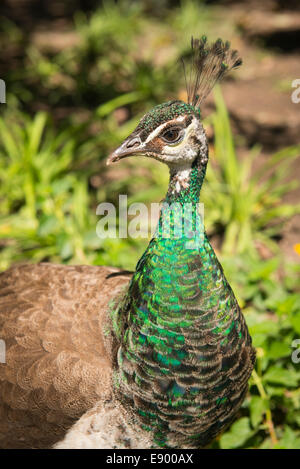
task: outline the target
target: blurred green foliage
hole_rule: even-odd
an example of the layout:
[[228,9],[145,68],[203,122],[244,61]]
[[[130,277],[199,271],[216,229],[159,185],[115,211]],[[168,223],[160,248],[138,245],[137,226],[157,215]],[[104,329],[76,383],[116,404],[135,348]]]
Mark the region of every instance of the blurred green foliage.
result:
[[[25,46],[19,67],[15,67],[7,74],[8,104],[0,119],[0,269],[4,270],[18,261],[107,264],[133,269],[148,240],[134,239],[101,239],[96,236],[96,206],[103,201],[118,203],[118,194],[128,194],[128,202],[158,202],[162,199],[168,180],[168,171],[154,161],[132,159],[108,172],[104,162],[110,151],[124,139],[135,126],[142,114],[158,103],[179,95],[181,87],[174,64],[182,54],[188,54],[187,32],[197,34],[212,28],[212,10],[199,2],[185,1],[167,16],[145,14],[143,2],[121,2],[117,5],[108,1],[88,18],[81,12],[76,13],[74,20],[74,44],[56,51],[49,45],[49,50],[30,42],[24,46],[21,31],[9,22],[2,23],[0,42],[8,34],[14,47]],[[290,164],[299,152],[299,145],[275,153],[266,164],[255,170],[260,148],[252,148],[241,160],[237,155],[228,115],[220,90],[215,91],[216,110],[204,123],[212,127],[214,135],[210,163],[202,195],[208,234],[220,240],[220,257],[227,276],[243,309],[257,352],[257,366],[250,383],[250,391],[235,422],[212,446],[224,448],[300,448],[300,365],[292,362],[293,340],[300,336],[299,267],[285,261],[277,246],[283,222],[299,211],[299,205],[281,204],[282,197],[297,185],[298,181],[287,182]],[[270,260],[261,259],[256,247],[258,242],[266,246],[271,254]]]
[[273,155],[262,165],[255,165],[260,156],[260,147],[256,146],[246,153],[243,159],[238,158],[230,125],[228,113],[219,88],[216,87],[215,92],[216,112],[210,117],[214,130],[214,147],[211,159],[216,163],[214,168],[209,165],[206,178],[207,182],[204,189],[203,200],[206,211],[206,221],[209,227],[215,231],[219,229],[223,235],[222,252],[227,253],[241,253],[251,250],[255,250],[255,242],[259,241],[273,251],[278,251],[278,245],[275,241],[281,233],[282,223],[294,215],[300,212],[300,204],[290,204],[282,203],[282,197],[299,186],[299,180],[293,177],[291,170],[293,161],[300,156],[300,145],[293,145],[277,152]]

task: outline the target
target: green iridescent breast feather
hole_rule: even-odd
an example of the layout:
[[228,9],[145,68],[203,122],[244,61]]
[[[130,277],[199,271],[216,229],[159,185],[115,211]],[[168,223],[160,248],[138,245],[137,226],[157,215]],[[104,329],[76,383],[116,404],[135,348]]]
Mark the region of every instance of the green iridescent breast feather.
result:
[[[154,446],[175,447],[203,446],[231,421],[247,390],[247,382],[251,373],[255,356],[244,320],[232,291],[225,278],[223,271],[205,235],[199,249],[186,249],[187,238],[173,239],[158,237],[153,239],[138,264],[130,285],[126,299],[119,312],[119,317],[126,318],[126,325],[121,338],[122,345],[119,351],[120,382],[124,395],[140,404],[136,409],[142,426],[153,432]],[[176,426],[171,425],[174,419]]]

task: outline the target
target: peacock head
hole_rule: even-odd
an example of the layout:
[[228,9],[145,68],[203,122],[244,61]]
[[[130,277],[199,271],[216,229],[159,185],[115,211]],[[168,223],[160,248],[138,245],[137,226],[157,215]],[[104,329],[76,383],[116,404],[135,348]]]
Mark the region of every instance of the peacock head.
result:
[[200,120],[200,111],[190,104],[177,100],[164,103],[155,107],[142,118],[138,126],[129,136],[110,156],[108,163],[116,162],[125,157],[141,155],[153,158],[165,163],[171,167],[190,165],[196,158],[206,147],[206,139],[204,130]]
[[190,70],[187,74],[184,65],[187,91],[187,102],[176,100],[164,103],[155,107],[144,116],[136,128],[110,156],[107,163],[112,163],[129,156],[144,156],[151,157],[167,164],[172,171],[191,167],[196,158],[203,165],[207,163],[208,156],[206,135],[200,119],[200,105],[211,90],[216,82],[222,78],[228,71],[239,66],[241,62],[237,52],[230,49],[230,44],[219,39],[211,45],[207,44],[206,36],[198,40],[192,39],[192,59],[189,63]]

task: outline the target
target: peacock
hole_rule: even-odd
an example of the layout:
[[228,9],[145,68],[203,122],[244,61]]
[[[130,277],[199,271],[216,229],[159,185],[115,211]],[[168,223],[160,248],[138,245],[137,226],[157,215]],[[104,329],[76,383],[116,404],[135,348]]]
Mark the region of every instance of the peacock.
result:
[[161,207],[157,229],[133,274],[109,267],[63,266],[44,263],[33,265],[17,265],[0,275],[0,337],[6,343],[6,364],[0,364],[0,447],[5,448],[15,447],[96,448],[204,448],[232,422],[247,393],[248,381],[255,363],[255,353],[243,315],[206,234],[199,210],[199,198],[208,160],[208,142],[201,120],[200,106],[218,80],[242,63],[237,52],[220,39],[210,44],[204,36],[199,39],[192,39],[191,60],[184,68],[187,90],[187,101],[173,100],[156,106],[143,117],[136,128],[109,157],[108,165],[130,156],[153,158],[169,166],[170,180],[166,195]]

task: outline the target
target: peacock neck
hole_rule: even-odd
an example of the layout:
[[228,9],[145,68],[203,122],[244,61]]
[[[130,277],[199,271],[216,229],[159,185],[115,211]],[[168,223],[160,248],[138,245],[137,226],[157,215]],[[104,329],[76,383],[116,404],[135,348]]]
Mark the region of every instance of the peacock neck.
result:
[[170,168],[170,178],[169,185],[166,196],[162,204],[159,221],[156,232],[156,242],[164,242],[165,238],[170,238],[174,245],[174,249],[181,249],[180,245],[187,247],[192,237],[195,247],[200,247],[201,243],[205,234],[203,220],[201,213],[200,206],[198,205],[200,193],[206,170],[206,163],[207,159],[200,158],[200,154],[191,166]]
[[[230,294],[220,266],[201,224],[200,236],[190,240],[189,233],[184,232],[183,236],[165,236],[163,219],[169,205],[177,202],[170,218],[172,228],[177,226],[177,215],[181,216],[181,208],[188,205],[192,208],[187,217],[189,224],[199,221],[197,206],[201,187],[205,174],[206,165],[199,160],[190,169],[185,182],[186,186],[178,190],[178,178],[181,174],[171,171],[169,186],[161,213],[157,235],[153,238],[137,266],[124,301],[117,310],[115,317],[119,332],[120,346],[118,355],[120,395],[131,407],[134,401],[135,412],[143,428],[152,432],[154,445],[175,447],[179,442],[183,445],[193,444],[183,428],[196,425],[199,406],[197,402],[205,379],[202,353],[199,348],[203,340],[201,334],[210,322],[214,324],[214,312],[220,300],[227,302]],[[170,422],[175,418],[182,422],[182,430],[170,429],[166,415],[170,415]],[[228,306],[219,320],[228,323]],[[212,336],[217,332],[212,325]]]
[[198,203],[201,189],[205,177],[207,161],[207,158],[202,158],[200,154],[195,160],[191,166],[177,168],[170,167],[170,179],[167,193],[165,198],[165,202],[170,203],[178,202],[182,204],[187,203],[191,203],[195,204]]

